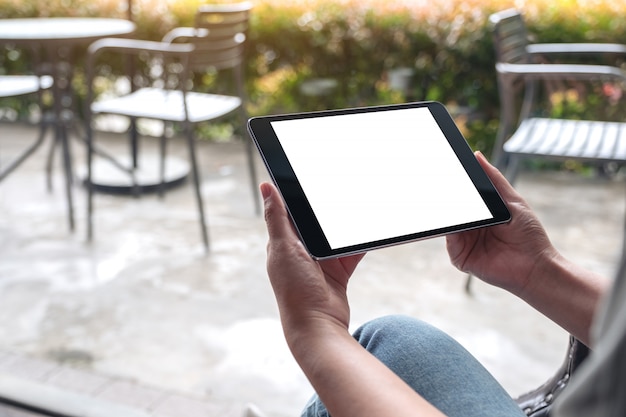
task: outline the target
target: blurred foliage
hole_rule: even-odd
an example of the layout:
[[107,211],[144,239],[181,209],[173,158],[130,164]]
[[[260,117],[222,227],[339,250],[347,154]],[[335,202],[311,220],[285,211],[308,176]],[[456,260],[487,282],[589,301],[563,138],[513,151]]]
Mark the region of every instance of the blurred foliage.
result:
[[[472,147],[489,153],[498,125],[499,100],[494,65],[494,51],[488,24],[489,13],[511,7],[522,10],[534,42],[624,42],[626,35],[626,2],[610,0],[305,0],[253,0],[254,6],[247,53],[246,80],[250,102],[248,110],[251,115],[394,103],[415,100],[437,100],[447,105]],[[59,16],[95,16],[128,17],[128,3],[117,0],[50,0],[44,3],[37,0],[0,0],[0,17]],[[203,0],[132,0],[132,17],[138,26],[136,37],[144,39],[158,39],[174,26],[192,26],[195,11],[200,4],[214,2]],[[559,115],[567,113],[592,118],[620,112],[616,109],[621,102],[621,86],[598,86],[585,89],[568,85],[548,92],[552,108],[545,110]],[[303,93],[303,83],[314,79],[335,80],[335,85],[320,96]],[[2,68],[12,70],[24,65],[24,56],[9,49],[4,49]],[[413,73],[406,88],[397,87],[390,77],[394,69],[409,68]]]

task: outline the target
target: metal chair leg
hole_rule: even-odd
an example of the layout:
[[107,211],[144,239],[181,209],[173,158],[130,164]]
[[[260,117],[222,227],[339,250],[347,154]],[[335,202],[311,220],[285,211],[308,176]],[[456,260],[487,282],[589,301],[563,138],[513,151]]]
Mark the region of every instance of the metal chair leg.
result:
[[68,218],[70,230],[74,231],[75,227],[74,216],[72,191],[73,181],[73,172],[67,132],[64,126],[59,126],[59,135],[60,134],[63,158],[63,167],[65,175],[65,182],[66,194],[68,209]]
[[160,182],[158,190],[158,194],[161,200],[164,196],[166,186],[165,181],[166,160],[167,146],[167,129],[168,127],[164,121],[163,123],[163,130],[162,134],[160,138],[159,147],[160,157],[159,166],[159,170]]
[[85,182],[85,185],[87,189],[87,241],[91,242],[93,238],[93,195],[92,174],[93,152],[93,137],[90,126],[88,129],[86,136],[86,148],[87,152],[86,159],[87,170]]
[[46,164],[46,174],[47,188],[48,192],[52,192],[53,190],[52,174],[54,161],[54,153],[57,146],[57,139],[53,138],[52,142],[51,142],[47,157]]
[[205,249],[209,251],[209,240],[204,210],[204,206],[200,188],[201,178],[200,178],[195,149],[195,140],[193,136],[192,128],[190,126],[186,126],[186,135],[188,143],[194,186],[197,201],[201,227],[201,232]]
[[472,274],[467,274],[466,279],[465,285],[464,287],[466,294],[471,294],[471,284],[474,278]]

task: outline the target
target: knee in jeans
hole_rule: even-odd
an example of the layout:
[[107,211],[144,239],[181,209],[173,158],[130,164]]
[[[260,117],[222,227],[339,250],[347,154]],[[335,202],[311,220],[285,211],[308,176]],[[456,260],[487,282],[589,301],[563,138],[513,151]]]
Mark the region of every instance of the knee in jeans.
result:
[[440,330],[420,320],[411,317],[400,315],[392,315],[375,319],[363,325],[354,333],[354,337],[358,340],[360,344],[370,351],[374,351],[378,349],[382,346],[394,346],[398,347],[402,346],[406,347],[411,346],[414,348],[421,346],[426,349],[451,343],[455,343],[452,338]]
[[423,331],[431,326],[420,320],[406,316],[400,315],[391,315],[374,319],[364,324],[355,331],[354,337],[364,344],[371,340],[379,338],[384,338],[404,335],[409,334],[416,336],[425,332]]

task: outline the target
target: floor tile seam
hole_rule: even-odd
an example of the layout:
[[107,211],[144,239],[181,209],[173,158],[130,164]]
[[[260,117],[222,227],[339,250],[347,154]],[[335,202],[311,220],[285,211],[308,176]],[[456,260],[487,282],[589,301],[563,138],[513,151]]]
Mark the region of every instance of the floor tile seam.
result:
[[[103,391],[106,387],[114,382],[116,378],[108,376],[83,368],[74,367],[66,364],[58,363],[48,359],[37,358],[27,355],[16,354],[8,351],[1,351],[0,355],[11,357],[7,362],[0,361],[0,371],[11,375],[12,377],[39,383],[64,391],[70,392],[89,397],[98,397],[99,393]],[[67,388],[51,382],[52,378],[60,374],[64,369],[75,370],[79,370],[91,374],[97,375],[106,379],[108,381],[92,392],[88,393]],[[39,377],[26,376],[10,368],[21,360],[26,361],[36,360],[38,362],[45,362],[51,365],[51,369],[44,371]]]
[[[17,354],[6,351],[0,351],[0,357],[8,357],[8,360],[0,360],[0,372],[9,375],[13,378],[44,385],[51,388],[74,395],[119,405],[129,408],[133,408],[152,415],[158,412],[161,406],[166,403],[169,399],[177,396],[186,400],[203,403],[210,405],[210,401],[199,396],[191,396],[187,393],[170,390],[152,386],[133,379],[106,375],[88,369],[75,367],[65,364],[59,364],[47,359],[36,358],[26,355]],[[159,396],[144,407],[139,407],[128,404],[122,401],[114,401],[108,398],[104,398],[102,394],[112,385],[117,382],[128,383],[139,388],[155,389],[162,392]],[[107,381],[92,392],[83,392],[54,384],[50,380],[65,369],[78,370],[104,378]],[[42,372],[42,374],[36,377],[23,375],[9,369],[10,364],[14,364],[21,360],[27,361],[35,359],[38,363],[48,362],[52,368]]]

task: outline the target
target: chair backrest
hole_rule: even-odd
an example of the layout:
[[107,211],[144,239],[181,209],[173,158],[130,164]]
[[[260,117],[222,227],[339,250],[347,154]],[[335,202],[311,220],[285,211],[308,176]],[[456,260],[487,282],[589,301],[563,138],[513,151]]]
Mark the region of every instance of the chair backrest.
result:
[[497,61],[506,63],[517,64],[522,64],[529,63],[529,56],[527,52],[528,38],[528,34],[521,14],[516,9],[511,9],[492,14],[489,19],[493,29],[492,30]]
[[[496,67],[500,64],[531,64],[527,48],[529,44],[527,30],[521,15],[516,9],[509,9],[489,15],[489,21],[491,27],[496,57]],[[519,114],[516,110],[518,104],[514,94],[512,83],[518,81],[516,76],[508,75],[503,75],[501,71],[497,71],[498,83],[498,90],[500,98],[500,122],[492,154],[492,158],[499,167],[503,168],[504,155],[502,149],[505,141],[519,122]],[[527,81],[524,90],[524,99],[521,112],[524,116],[528,115],[534,98],[535,81]]]
[[196,29],[203,29],[202,36],[192,38],[196,48],[192,55],[190,65],[192,70],[201,71],[212,67],[218,70],[232,68],[239,66],[243,60],[245,43],[247,36],[250,12],[252,5],[249,1],[240,3],[211,5],[204,5],[200,7],[196,15],[195,24]]

